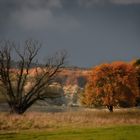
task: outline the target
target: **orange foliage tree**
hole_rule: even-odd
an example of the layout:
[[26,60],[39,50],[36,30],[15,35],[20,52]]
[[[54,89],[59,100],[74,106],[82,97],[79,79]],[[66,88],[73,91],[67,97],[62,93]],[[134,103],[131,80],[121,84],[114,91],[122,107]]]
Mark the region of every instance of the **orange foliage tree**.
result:
[[[135,67],[137,74],[138,86],[140,92],[140,89],[140,59],[137,59],[131,62],[131,64]],[[136,105],[140,105],[140,93],[139,91],[139,94],[136,99]]]
[[89,75],[89,79],[87,85],[85,89],[85,92],[83,96],[82,103],[83,103],[87,105],[97,104],[101,104],[107,106],[110,112],[113,112],[113,106],[115,106],[119,104],[119,102],[123,102],[127,101],[131,106],[135,105],[135,100],[139,92],[138,87],[137,74],[135,68],[130,64],[129,64],[122,62],[113,62],[115,63],[108,64],[104,64],[97,66],[94,68],[93,69]]

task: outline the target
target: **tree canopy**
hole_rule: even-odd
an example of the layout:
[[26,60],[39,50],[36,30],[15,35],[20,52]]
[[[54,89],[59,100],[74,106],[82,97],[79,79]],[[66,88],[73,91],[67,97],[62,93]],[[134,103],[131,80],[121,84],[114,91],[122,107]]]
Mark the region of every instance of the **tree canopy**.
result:
[[139,93],[138,85],[137,74],[136,70],[134,66],[130,64],[122,62],[114,62],[110,64],[104,64],[94,67],[89,75],[89,78],[88,83],[86,87],[85,92],[83,96],[82,102],[87,105],[92,105],[101,104],[107,106],[110,111],[113,111],[113,106],[119,105],[120,102],[126,102],[131,106],[135,105],[135,100]]

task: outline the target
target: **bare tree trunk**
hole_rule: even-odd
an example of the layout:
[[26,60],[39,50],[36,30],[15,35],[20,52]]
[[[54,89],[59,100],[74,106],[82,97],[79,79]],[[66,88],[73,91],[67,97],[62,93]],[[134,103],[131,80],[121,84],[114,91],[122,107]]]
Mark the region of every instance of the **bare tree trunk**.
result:
[[111,105],[107,105],[108,110],[111,112],[113,112],[113,106]]

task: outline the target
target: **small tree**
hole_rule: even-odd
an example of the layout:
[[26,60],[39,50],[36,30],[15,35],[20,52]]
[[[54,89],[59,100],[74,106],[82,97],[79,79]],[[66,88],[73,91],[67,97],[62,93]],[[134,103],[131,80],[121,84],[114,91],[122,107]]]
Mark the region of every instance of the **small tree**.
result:
[[[64,52],[56,53],[56,55],[55,56],[48,59],[45,65],[39,65],[36,60],[37,55],[40,49],[41,45],[38,41],[28,40],[26,40],[24,46],[21,47],[14,43],[15,42],[7,41],[2,41],[0,44],[0,85],[3,90],[2,94],[3,94],[10,108],[12,114],[13,113],[22,114],[38,100],[42,100],[47,97],[44,87],[46,87],[50,85],[54,79],[57,73],[60,71],[64,64],[66,57],[66,53]],[[32,67],[34,63],[35,68],[33,70]],[[29,84],[30,85],[27,91],[27,85]],[[14,59],[19,60],[15,62],[14,63]]]
[[131,106],[134,106],[135,104],[135,100],[139,92],[138,87],[137,74],[134,67],[132,65],[122,62],[115,62],[111,64],[103,64],[94,68],[91,73],[89,77],[89,80],[87,88],[84,95],[87,98],[83,98],[83,102],[92,104],[99,103],[106,105],[110,112],[113,112],[113,106],[114,106],[118,105],[120,101],[128,101]]

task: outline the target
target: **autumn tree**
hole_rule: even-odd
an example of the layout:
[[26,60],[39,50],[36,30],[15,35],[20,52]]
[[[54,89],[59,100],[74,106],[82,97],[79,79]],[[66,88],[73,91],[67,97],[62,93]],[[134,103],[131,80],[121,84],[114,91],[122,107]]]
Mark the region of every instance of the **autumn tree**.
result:
[[[6,100],[9,106],[12,113],[22,114],[38,100],[42,100],[47,97],[47,94],[44,89],[45,86],[45,88],[51,84],[55,77],[58,72],[60,71],[64,64],[66,57],[66,53],[64,52],[57,53],[52,57],[47,59],[47,62],[43,65],[39,65],[37,61],[37,56],[40,49],[41,45],[38,41],[30,40],[26,40],[28,41],[25,41],[24,45],[20,47],[20,45],[10,41],[1,41],[0,44],[0,85],[2,89],[2,93]],[[35,67],[33,70],[33,63]]]
[[132,65],[122,62],[113,62],[115,63],[107,64],[103,64],[93,68],[90,74],[89,79],[87,86],[87,87],[85,90],[83,101],[86,104],[91,104],[100,103],[103,105],[107,106],[110,112],[113,112],[113,106],[115,106],[119,104],[119,102],[124,101],[128,101],[131,106],[135,105],[135,99],[138,94],[138,87],[137,74],[135,69]]
[[[140,59],[137,59],[131,62],[131,64],[135,67],[137,74],[138,86],[140,92],[140,89]],[[140,93],[139,91],[139,94],[136,99],[136,105],[140,105]]]

